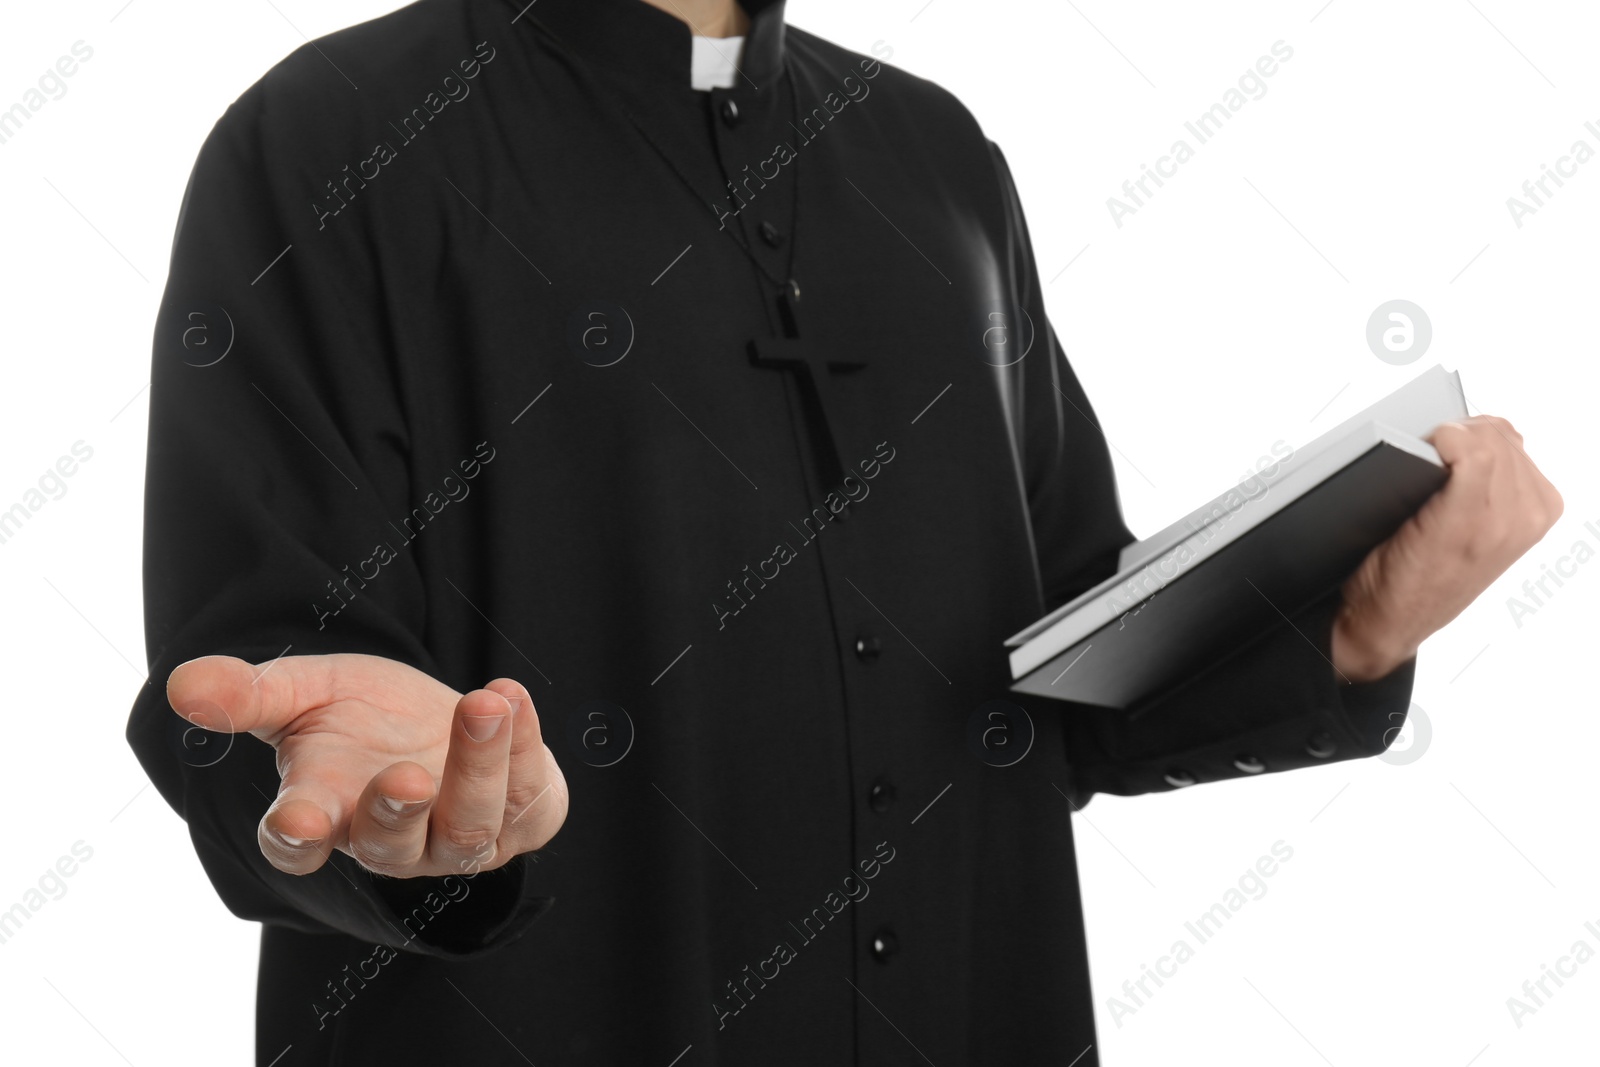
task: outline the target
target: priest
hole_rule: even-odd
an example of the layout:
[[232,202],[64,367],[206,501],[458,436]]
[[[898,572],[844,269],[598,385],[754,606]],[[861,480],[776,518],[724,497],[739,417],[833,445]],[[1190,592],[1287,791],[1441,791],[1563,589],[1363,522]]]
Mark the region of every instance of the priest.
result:
[[1003,639],[1110,574],[1125,543],[1105,438],[1047,320],[1028,233],[1005,158],[958,101],[935,85],[786,25],[780,0],[425,0],[297,50],[233,103],[204,144],[184,197],[154,347],[144,558],[150,684],[134,706],[128,736],[230,910],[263,925],[256,1042],[261,1063],[791,1064],[1097,1063],[1071,816],[1094,793],[1137,794],[1381,753],[1405,717],[1417,647],[1542,535],[1562,506],[1505,421],[1480,417],[1437,432],[1450,483],[1328,600],[1296,611],[1265,639],[1127,713],[1011,696]]

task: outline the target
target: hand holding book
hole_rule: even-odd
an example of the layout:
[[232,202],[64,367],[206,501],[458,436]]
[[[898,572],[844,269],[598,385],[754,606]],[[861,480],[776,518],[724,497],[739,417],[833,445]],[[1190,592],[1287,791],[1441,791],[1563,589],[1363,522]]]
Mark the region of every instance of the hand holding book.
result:
[[1452,620],[1517,559],[1542,538],[1563,512],[1562,497],[1523,450],[1523,438],[1506,419],[1482,415],[1440,425],[1429,439],[1449,470],[1449,480],[1396,533],[1373,549],[1341,588],[1344,602],[1333,631],[1332,656],[1335,667],[1349,683],[1379,679],[1416,654],[1420,642]]
[[1376,681],[1413,657],[1422,641],[1450,621],[1548,530],[1561,513],[1561,497],[1522,450],[1521,436],[1504,419],[1468,415],[1458,376],[1436,366],[1370,407],[1153,535],[1122,548],[1116,573],[1008,640],[1015,691],[1106,707],[1127,708],[1182,686],[1318,602],[1338,593],[1342,600],[1328,650],[1342,682]]

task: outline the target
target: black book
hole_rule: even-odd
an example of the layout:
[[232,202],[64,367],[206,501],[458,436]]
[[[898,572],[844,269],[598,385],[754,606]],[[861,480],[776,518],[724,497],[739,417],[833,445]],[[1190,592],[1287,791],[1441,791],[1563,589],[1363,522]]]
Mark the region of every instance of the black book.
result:
[[1170,690],[1252,643],[1278,624],[1338,588],[1373,548],[1393,534],[1449,477],[1436,451],[1424,439],[1442,422],[1468,417],[1458,375],[1436,366],[1396,392],[1154,535],[1122,550],[1118,573],[1008,640],[1014,691],[1121,709]]

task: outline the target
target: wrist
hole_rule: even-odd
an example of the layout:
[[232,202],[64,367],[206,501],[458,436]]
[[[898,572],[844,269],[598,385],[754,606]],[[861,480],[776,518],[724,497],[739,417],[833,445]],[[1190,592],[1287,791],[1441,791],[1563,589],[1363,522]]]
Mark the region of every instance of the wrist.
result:
[[1375,681],[1386,676],[1413,657],[1416,651],[1369,617],[1360,617],[1345,603],[1336,616],[1331,635],[1331,660],[1342,681],[1353,684]]

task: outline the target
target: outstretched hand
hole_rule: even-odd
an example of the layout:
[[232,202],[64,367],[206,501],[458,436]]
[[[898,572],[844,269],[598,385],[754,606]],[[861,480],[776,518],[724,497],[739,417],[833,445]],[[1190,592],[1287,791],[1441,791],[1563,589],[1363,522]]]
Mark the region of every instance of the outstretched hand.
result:
[[474,873],[502,866],[517,855],[542,847],[562,827],[568,808],[567,782],[542,737],[532,698],[521,684],[505,677],[464,695],[406,664],[374,656],[337,654],[285,657],[257,666],[230,656],[208,656],[186,662],[171,672],[167,687],[169,703],[181,717],[208,731],[251,734],[276,748],[281,785],[258,829],[260,851],[277,868],[293,875],[314,872],[336,848],[376,873],[397,877]]

